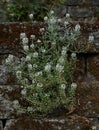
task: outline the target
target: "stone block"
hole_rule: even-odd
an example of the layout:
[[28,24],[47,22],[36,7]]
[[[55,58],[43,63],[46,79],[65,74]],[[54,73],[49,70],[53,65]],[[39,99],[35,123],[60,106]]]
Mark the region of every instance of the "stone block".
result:
[[92,76],[97,80],[99,80],[99,55],[95,55],[97,56],[90,56],[88,59],[88,72],[90,76]]
[[41,119],[34,119],[30,117],[26,116],[22,115],[24,116],[19,117],[16,119],[12,119],[7,121],[6,125],[4,130],[68,130],[66,129],[71,128],[71,130],[77,130],[78,128],[77,129],[78,126],[74,124],[77,124],[78,121],[79,125],[79,129],[82,130],[86,130],[90,128],[89,127],[88,123],[84,120],[85,119],[79,116],[75,116],[72,120],[72,117],[68,118],[64,117],[66,118],[53,118],[45,119],[47,118],[43,119],[45,118]]
[[69,6],[68,9],[68,13],[70,13],[70,17],[71,15],[72,19],[78,21],[76,20],[80,18],[81,19],[90,17],[94,16],[95,10],[95,8],[93,7],[89,7],[79,6],[75,6],[73,7]]
[[85,72],[85,61],[84,56],[80,55],[76,57],[78,57],[78,59],[76,65],[76,69],[74,73],[74,81],[77,82],[77,81],[80,82],[84,80]]
[[78,5],[84,3],[90,3],[95,5],[99,5],[99,0],[67,0],[66,3],[66,5],[72,5],[70,6]]

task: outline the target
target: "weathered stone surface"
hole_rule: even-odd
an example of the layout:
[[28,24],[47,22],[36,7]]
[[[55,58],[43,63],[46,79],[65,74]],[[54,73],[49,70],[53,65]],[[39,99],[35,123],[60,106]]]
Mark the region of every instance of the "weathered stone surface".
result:
[[3,130],[3,124],[1,120],[0,121],[0,130]]
[[3,65],[0,65],[0,84],[3,84],[7,82],[7,67]]
[[68,5],[72,5],[72,6],[81,4],[87,2],[85,3],[90,3],[95,5],[99,5],[99,0],[67,0],[66,3]]
[[[5,61],[7,60],[5,59],[9,56],[7,54],[5,55],[1,55],[0,60],[0,85],[5,85],[3,84],[7,85],[6,84],[12,85],[10,84],[15,84],[16,86],[17,82],[17,79],[16,81],[15,75],[14,75],[8,71],[8,68]],[[14,60],[16,64],[18,64],[19,60],[20,59],[14,56]]]
[[76,69],[74,73],[74,79],[76,83],[76,81],[80,82],[84,80],[86,74],[84,73],[86,73],[85,70],[85,60],[84,56],[80,55],[79,57],[78,55],[78,59],[79,59],[76,64]]
[[89,74],[95,77],[97,81],[98,79],[99,81],[99,55],[97,56],[92,56],[88,58],[88,70]]
[[[47,118],[43,119],[45,118],[41,119],[34,119],[30,117],[24,116],[22,116],[15,120],[14,119],[12,120],[7,121],[6,125],[4,129],[5,130],[68,130],[66,129],[70,128],[70,130],[77,130],[79,128],[81,130],[86,130],[90,128],[86,121],[82,118],[78,116],[75,115],[74,117],[64,118],[53,118],[45,119]],[[79,126],[78,124],[79,121]]]
[[78,18],[86,18],[94,16],[95,11],[94,7],[88,7],[90,8],[86,7],[76,6],[74,7],[68,7],[68,12],[69,12],[71,17],[75,20],[77,21]]
[[20,89],[17,85],[10,86],[4,85],[6,86],[2,85],[4,86],[0,86],[0,119],[7,119],[15,117],[15,115],[18,113],[16,111],[17,107],[18,103],[17,105],[19,99],[21,98]]

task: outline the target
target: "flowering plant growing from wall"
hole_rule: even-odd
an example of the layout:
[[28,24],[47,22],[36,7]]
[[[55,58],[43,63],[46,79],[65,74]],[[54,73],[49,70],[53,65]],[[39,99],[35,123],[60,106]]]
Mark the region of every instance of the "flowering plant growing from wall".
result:
[[[25,33],[21,33],[20,36],[21,41],[23,49],[24,56],[20,59],[20,63],[16,65],[13,61],[13,55],[10,54],[6,60],[6,62],[10,70],[15,73],[16,76],[18,80],[22,87],[22,89],[21,93],[24,99],[29,102],[29,106],[23,108],[25,111],[37,116],[42,116],[46,115],[52,111],[54,109],[60,106],[62,106],[66,108],[71,109],[74,107],[75,101],[75,92],[77,85],[73,81],[73,74],[76,67],[76,61],[77,59],[75,51],[71,49],[77,39],[79,35],[80,30],[80,26],[78,23],[73,29],[70,25],[68,21],[69,14],[66,14],[66,20],[62,22],[62,19],[58,19],[55,15],[53,10],[49,12],[48,17],[44,17],[44,22],[48,25],[44,28],[40,28],[40,31],[42,35],[42,38],[37,39],[35,35],[31,35],[30,38],[30,43]],[[36,43],[34,42],[36,39]]]

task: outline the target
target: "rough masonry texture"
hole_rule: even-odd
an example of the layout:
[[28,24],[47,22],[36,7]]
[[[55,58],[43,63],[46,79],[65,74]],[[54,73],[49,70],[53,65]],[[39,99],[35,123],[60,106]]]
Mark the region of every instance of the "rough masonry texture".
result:
[[[69,118],[68,120],[63,118],[64,119],[45,119],[39,120],[27,117],[28,116],[23,113],[22,113],[16,109],[17,101],[19,101],[20,103],[21,97],[20,93],[21,89],[20,86],[17,85],[17,81],[13,75],[14,74],[9,74],[7,68],[5,64],[5,60],[9,54],[13,54],[15,57],[19,57],[19,59],[22,55],[22,50],[19,37],[20,37],[20,33],[25,32],[29,38],[30,34],[34,34],[38,37],[40,35],[39,31],[40,27],[44,27],[43,23],[27,23],[23,22],[25,23],[1,23],[0,26],[0,130],[67,130],[70,125],[71,127],[71,121]],[[67,12],[71,14],[71,24],[74,25],[78,22],[81,26],[81,33],[82,37],[79,39],[78,43],[83,45],[87,49],[86,53],[81,53],[77,55],[80,60],[81,61],[77,63],[78,66],[77,71],[75,74],[75,80],[79,82],[88,82],[95,81],[95,82],[99,81],[99,20],[98,22],[99,16],[99,0],[67,0],[67,2],[63,5],[56,9],[58,14],[63,18],[66,13]],[[72,130],[77,130],[79,126],[79,130],[89,130],[89,127],[86,121],[82,117],[81,121],[77,127],[75,125],[80,117],[76,115],[73,120],[74,120],[74,124],[72,124]],[[87,39],[90,34],[94,35],[95,39],[92,45],[87,44]],[[81,125],[84,124],[84,127]],[[98,110],[98,106],[97,104],[97,108]]]

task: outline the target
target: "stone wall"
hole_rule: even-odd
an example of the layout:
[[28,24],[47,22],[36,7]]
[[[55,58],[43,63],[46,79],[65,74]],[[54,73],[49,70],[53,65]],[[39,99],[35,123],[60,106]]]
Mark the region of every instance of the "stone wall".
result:
[[[69,120],[64,119],[60,120],[55,119],[53,120],[44,119],[42,120],[38,120],[29,118],[25,115],[19,111],[16,110],[17,103],[18,99],[20,102],[21,98],[21,97],[20,93],[21,89],[17,84],[17,82],[14,76],[13,75],[8,73],[5,63],[5,60],[9,54],[12,54],[16,56],[16,57],[20,57],[22,54],[22,49],[20,43],[19,37],[21,32],[25,32],[26,33],[28,37],[32,34],[39,35],[38,32],[39,32],[39,28],[43,26],[43,24],[41,23],[1,23],[0,26],[0,130],[15,130],[13,129],[20,130],[49,130],[58,130],[59,128],[62,130],[68,130],[67,126],[72,125],[66,122],[71,122],[70,118]],[[67,11],[71,14],[71,23],[74,24],[78,21],[81,26],[81,30],[82,36],[80,40],[79,38],[79,43],[82,44],[84,43],[85,49],[87,46],[88,48],[86,53],[82,53],[78,54],[78,58],[80,59],[80,62],[78,62],[78,68],[76,74],[75,72],[75,77],[78,82],[82,82],[86,81],[88,83],[94,81],[99,81],[99,28],[98,17],[96,14],[97,10],[99,7],[99,0],[68,0],[66,4],[61,6],[59,9],[57,9],[58,14],[63,18]],[[93,34],[95,38],[93,44],[88,47],[88,45],[86,41],[86,40],[90,34]],[[74,121],[78,120],[79,116],[74,117]],[[75,124],[71,124],[73,125],[73,129],[71,130],[77,130],[76,126],[74,129]],[[79,125],[80,129],[80,130],[84,130],[85,128]],[[87,125],[87,124],[83,117],[82,119],[85,125]],[[20,115],[22,114],[23,116]]]

